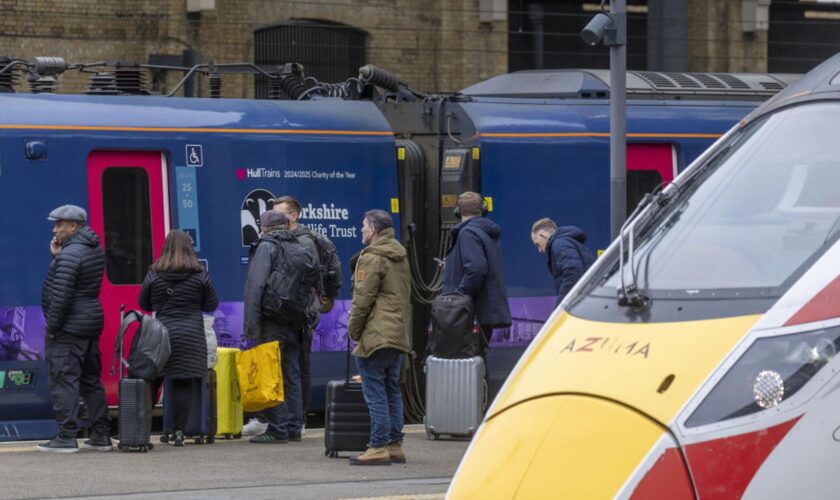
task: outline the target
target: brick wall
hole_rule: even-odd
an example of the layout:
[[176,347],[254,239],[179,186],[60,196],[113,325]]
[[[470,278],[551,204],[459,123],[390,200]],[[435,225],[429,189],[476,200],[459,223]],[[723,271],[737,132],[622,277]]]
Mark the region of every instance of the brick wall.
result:
[[741,23],[742,15],[742,6],[740,1],[722,0],[689,0],[689,71],[738,72],[767,72],[767,31],[749,32],[742,31]]
[[[180,55],[187,48],[198,50],[202,62],[254,62],[253,31],[257,28],[292,19],[307,19],[340,22],[368,32],[367,57],[369,62],[390,70],[418,90],[444,92],[457,90],[507,70],[507,22],[479,23],[478,0],[215,0],[215,10],[188,17],[185,0],[0,0],[0,54],[25,58],[36,56],[60,56],[74,63],[112,60],[146,62],[150,54]],[[249,97],[253,95],[253,76],[224,76],[223,95],[227,97]],[[60,92],[81,92],[87,85],[87,76],[76,72],[68,72],[60,77]],[[167,88],[172,88],[180,77],[172,73],[166,80]],[[200,88],[201,95],[207,95],[206,81]]]

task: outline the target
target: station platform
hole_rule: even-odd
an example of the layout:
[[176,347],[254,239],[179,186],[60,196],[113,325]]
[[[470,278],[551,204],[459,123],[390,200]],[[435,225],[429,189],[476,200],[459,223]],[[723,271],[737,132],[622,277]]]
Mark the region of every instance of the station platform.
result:
[[100,452],[84,449],[74,454],[43,453],[35,449],[36,442],[0,442],[0,461],[5,472],[0,499],[56,498],[233,499],[379,499],[422,500],[441,499],[469,443],[465,440],[427,440],[422,425],[406,426],[405,450],[408,463],[388,466],[350,466],[348,458],[355,453],[342,453],[338,459],[324,456],[323,429],[307,429],[301,442],[284,444],[249,444],[245,438],[237,440],[220,440],[211,445],[198,445],[189,443],[183,449],[161,444],[157,436],[153,436],[154,450],[146,453]]

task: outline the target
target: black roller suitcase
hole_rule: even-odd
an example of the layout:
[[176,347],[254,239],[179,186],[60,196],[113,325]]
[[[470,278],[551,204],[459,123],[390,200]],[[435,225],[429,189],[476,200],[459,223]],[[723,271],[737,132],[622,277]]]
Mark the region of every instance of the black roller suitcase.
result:
[[363,396],[361,383],[350,382],[349,351],[349,339],[348,341],[345,380],[329,381],[326,390],[325,419],[325,455],[333,458],[338,457],[338,452],[349,451],[365,451],[370,437],[370,419],[368,409]]
[[[114,357],[112,359],[111,374],[119,373],[119,440],[118,449],[122,451],[137,451],[146,452],[154,448],[151,442],[151,428],[153,404],[150,384],[144,380],[132,378],[124,378],[124,366],[128,366],[124,356],[123,338],[125,331],[121,328],[116,340]],[[120,313],[120,324],[124,316],[124,304]],[[119,361],[119,369],[117,372],[115,364]]]
[[[211,369],[200,380],[194,381],[192,389],[192,404],[190,414],[184,429],[184,437],[193,438],[196,444],[214,444],[217,427],[217,409],[216,394],[217,386],[215,370]],[[174,417],[172,397],[173,391],[172,379],[166,379],[164,383],[163,405],[164,409],[163,420],[163,429],[164,433],[161,437],[161,443],[167,443],[171,438],[173,433]]]
[[145,452],[152,449],[151,438],[152,403],[150,385],[144,380],[140,379],[121,379],[119,385],[119,440],[118,449],[122,451],[140,451]]

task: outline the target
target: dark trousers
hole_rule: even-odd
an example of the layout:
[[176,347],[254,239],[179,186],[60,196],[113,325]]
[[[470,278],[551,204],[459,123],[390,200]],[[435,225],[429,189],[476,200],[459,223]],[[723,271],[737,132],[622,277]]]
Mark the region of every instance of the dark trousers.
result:
[[77,435],[80,395],[87,408],[92,436],[100,437],[110,437],[110,422],[107,415],[107,406],[104,387],[101,381],[101,357],[98,338],[81,338],[60,331],[54,338],[47,338],[45,344],[45,354],[49,373],[50,389],[52,394],[54,414],[59,428],[59,437],[67,439],[75,439]]
[[304,334],[300,348],[299,365],[300,370],[301,392],[302,412],[304,423],[310,407],[311,399],[311,369],[310,365],[311,347],[311,335]]
[[[201,378],[184,378],[182,379],[172,379],[172,385],[174,393],[170,400],[173,405],[173,431],[184,431],[189,418],[192,405],[193,388],[195,384],[201,384]],[[159,399],[158,392],[164,382],[164,378],[159,378],[152,385],[152,395],[153,403]]]
[[283,344],[281,340],[281,369],[283,378],[284,402],[274,407],[268,408],[262,412],[268,423],[268,432],[277,437],[287,437],[291,435],[300,436],[303,422],[301,399],[300,372],[299,359],[300,344],[289,342]]
[[[485,369],[485,373],[484,375],[486,387],[489,395],[490,391],[490,379],[488,361],[488,356],[490,348],[490,342],[494,328],[492,325],[479,325],[480,330],[484,340],[484,347],[481,356],[484,362]],[[485,409],[489,402],[485,400]]]

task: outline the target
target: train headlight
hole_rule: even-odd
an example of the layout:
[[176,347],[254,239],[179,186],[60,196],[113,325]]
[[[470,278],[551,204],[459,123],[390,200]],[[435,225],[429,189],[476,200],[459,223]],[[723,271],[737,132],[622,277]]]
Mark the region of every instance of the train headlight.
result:
[[782,378],[777,372],[770,370],[763,370],[756,377],[753,384],[753,392],[756,403],[762,408],[766,409],[778,405],[782,400],[784,396],[784,383]]
[[835,358],[840,347],[840,326],[807,332],[759,338],[753,343],[726,373],[704,399],[686,422],[686,427],[695,427],[740,417],[773,408],[792,396],[817,375],[821,369]]

